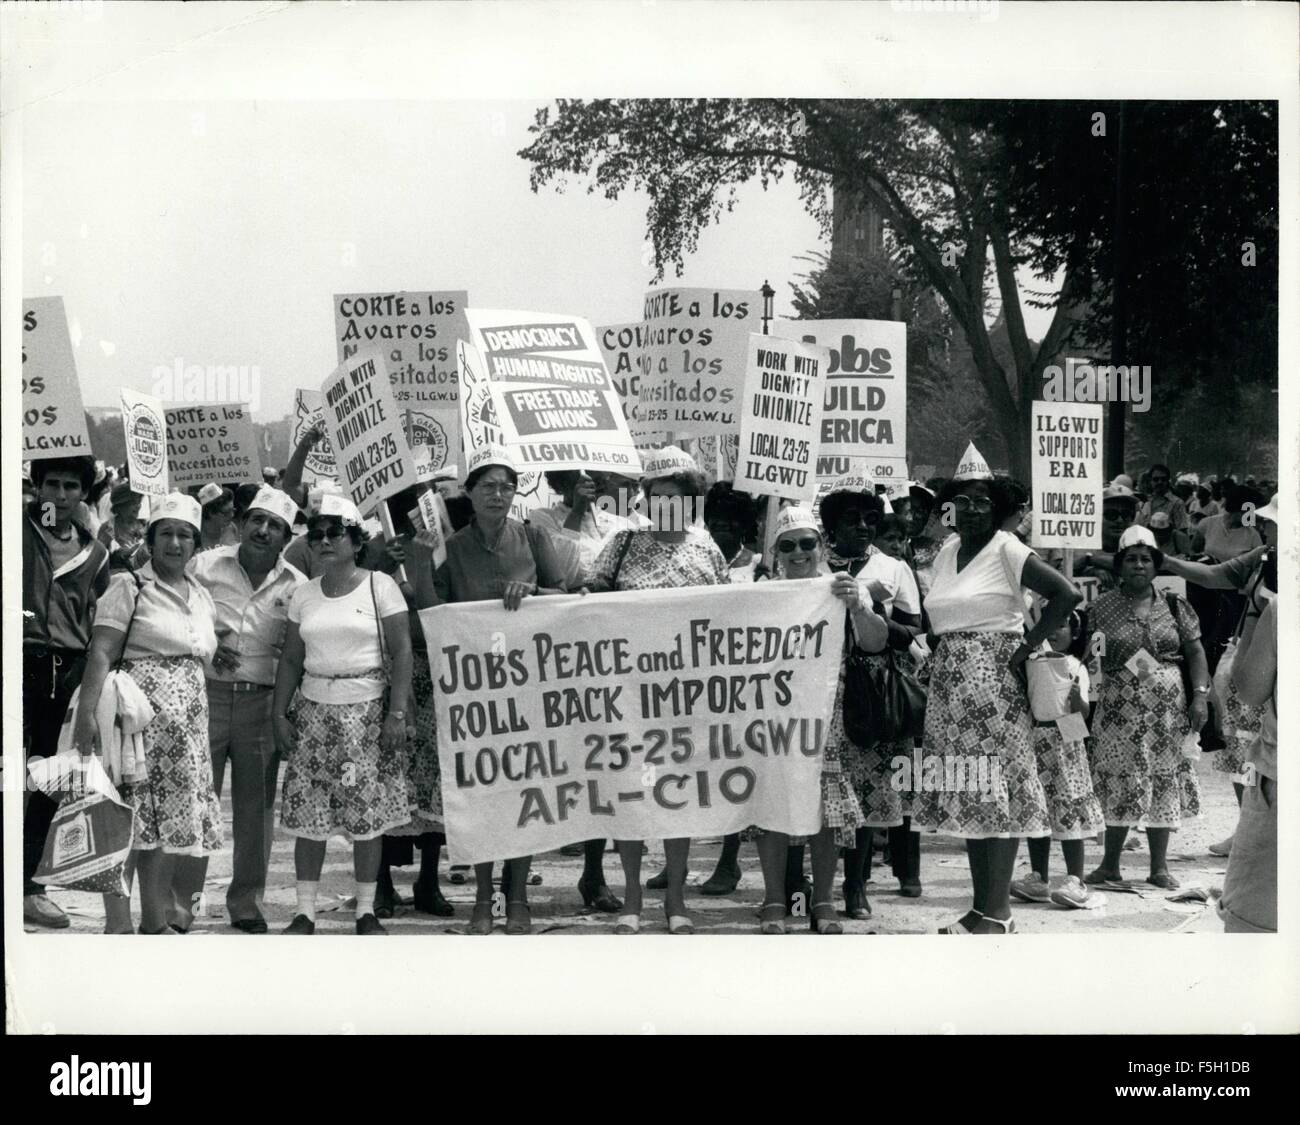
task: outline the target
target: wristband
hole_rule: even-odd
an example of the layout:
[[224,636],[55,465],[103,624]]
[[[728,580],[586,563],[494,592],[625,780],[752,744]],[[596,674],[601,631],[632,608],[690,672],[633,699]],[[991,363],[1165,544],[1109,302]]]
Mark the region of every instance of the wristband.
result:
[[1194,688],[1194,694],[1199,695],[1204,695],[1208,696],[1211,690],[1211,684],[1206,684]]

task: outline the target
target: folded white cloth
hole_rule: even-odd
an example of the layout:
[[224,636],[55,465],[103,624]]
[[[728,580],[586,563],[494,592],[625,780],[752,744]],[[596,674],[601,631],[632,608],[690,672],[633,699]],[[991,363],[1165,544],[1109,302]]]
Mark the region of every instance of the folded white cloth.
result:
[[[143,729],[155,718],[155,710],[141,689],[127,671],[118,670],[108,672],[95,712],[104,769],[115,785],[143,780],[146,775]],[[72,733],[81,702],[79,686],[72,697],[58,740],[58,753],[72,752]]]

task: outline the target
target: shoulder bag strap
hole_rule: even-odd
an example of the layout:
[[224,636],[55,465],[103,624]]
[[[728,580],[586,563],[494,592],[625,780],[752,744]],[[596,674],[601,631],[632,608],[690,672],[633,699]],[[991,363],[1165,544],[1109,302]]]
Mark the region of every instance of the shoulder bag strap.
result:
[[610,582],[611,588],[615,587],[622,566],[630,547],[634,533],[631,529],[620,533],[623,537],[617,554],[616,563]]
[[138,603],[144,584],[136,570],[132,568],[128,568],[131,575],[136,585],[136,597],[124,636],[121,653],[114,668],[119,668],[126,652],[136,615],[138,611]]
[[383,629],[377,603],[377,597],[375,589],[375,572],[371,571],[369,579],[370,590],[372,598],[372,605],[374,609],[381,660],[386,668],[388,659],[386,649]]

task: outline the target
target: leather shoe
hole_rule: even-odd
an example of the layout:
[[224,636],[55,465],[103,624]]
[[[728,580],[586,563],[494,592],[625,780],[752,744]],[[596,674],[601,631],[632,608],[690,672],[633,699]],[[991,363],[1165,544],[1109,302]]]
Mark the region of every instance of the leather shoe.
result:
[[286,935],[313,935],[315,931],[315,921],[302,914],[297,914],[282,933]]
[[23,917],[25,923],[56,929],[68,928],[71,924],[69,919],[62,909],[52,902],[43,894],[23,895]]
[[581,878],[578,883],[578,888],[583,899],[585,908],[607,913],[618,914],[623,908],[623,902],[615,896],[607,885],[603,884],[593,888]]
[[450,917],[455,915],[454,907],[442,894],[439,887],[435,886],[430,890],[417,882],[413,888],[413,903],[415,911],[441,917]]
[[722,896],[730,894],[736,890],[741,879],[741,873],[739,869],[723,870],[719,869],[712,874],[709,879],[700,886],[700,893],[707,896]]
[[900,883],[899,893],[901,897],[916,898],[921,897],[923,892],[922,886],[919,881]]
[[647,880],[645,884],[646,888],[653,890],[665,890],[668,886],[668,880],[666,868],[661,872]]
[[374,913],[367,913],[357,919],[355,925],[356,934],[364,936],[377,935],[385,935],[389,932],[382,925]]
[[231,920],[231,926],[247,934],[264,934],[268,932],[268,927],[264,918],[260,916],[252,918]]

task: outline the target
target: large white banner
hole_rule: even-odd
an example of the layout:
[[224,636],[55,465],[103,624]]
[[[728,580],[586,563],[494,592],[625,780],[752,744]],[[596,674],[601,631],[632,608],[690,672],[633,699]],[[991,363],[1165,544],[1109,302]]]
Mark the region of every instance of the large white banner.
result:
[[1104,484],[1103,406],[1098,404],[1036,402],[1032,402],[1032,523],[1031,542],[1035,548],[1099,548],[1101,544],[1101,497]]
[[[798,321],[775,319],[770,326],[772,334],[826,347],[831,351],[819,453],[821,457],[905,459],[906,455],[906,323],[868,320],[818,320]],[[832,470],[818,470],[818,476],[833,476]]]
[[752,825],[797,835],[813,835],[821,828],[820,775],[843,645],[844,610],[826,579],[595,595],[527,598],[518,612],[507,612],[497,601],[438,606],[420,611],[433,675],[443,800],[451,862],[475,863],[539,853],[589,838],[644,839],[726,834]]

